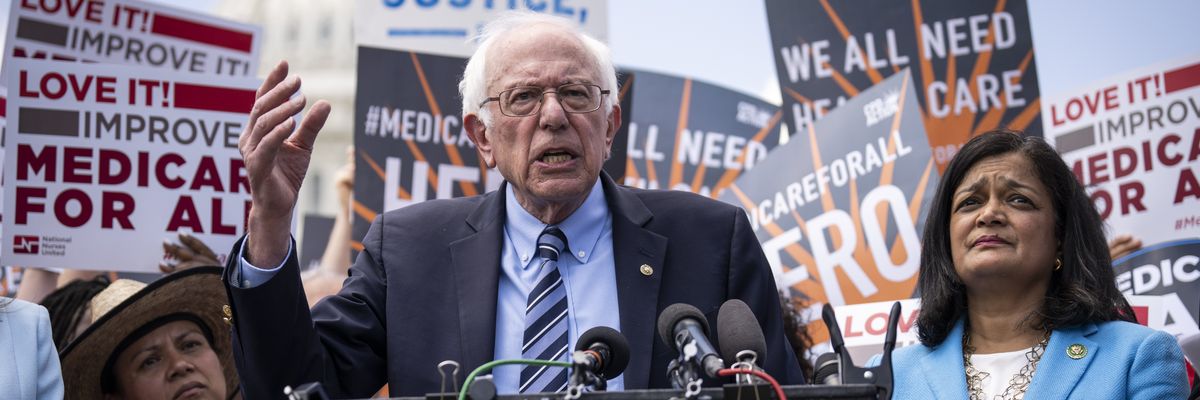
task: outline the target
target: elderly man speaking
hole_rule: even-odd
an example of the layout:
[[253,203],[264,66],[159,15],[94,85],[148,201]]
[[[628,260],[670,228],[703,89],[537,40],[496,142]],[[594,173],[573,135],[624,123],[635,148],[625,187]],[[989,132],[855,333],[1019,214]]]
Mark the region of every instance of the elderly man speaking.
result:
[[[487,166],[497,168],[506,181],[498,191],[475,197],[429,201],[381,214],[373,223],[341,292],[308,309],[302,288],[294,247],[289,236],[290,219],[316,136],[330,111],[327,103],[318,101],[296,127],[292,117],[305,106],[298,78],[288,76],[283,62],[270,73],[260,90],[239,148],[246,162],[253,201],[246,238],[235,245],[226,271],[238,368],[247,398],[277,398],[283,387],[318,381],[335,397],[365,397],[389,383],[392,395],[421,395],[442,389],[437,364],[444,360],[457,360],[467,372],[493,359],[530,358],[564,360],[581,332],[601,325],[619,330],[629,341],[632,355],[625,373],[609,381],[609,390],[670,387],[666,369],[676,353],[654,334],[657,314],[672,303],[691,303],[713,319],[725,299],[743,299],[755,313],[766,337],[765,370],[785,383],[801,383],[799,367],[783,331],[777,292],[768,264],[743,211],[738,208],[685,192],[636,190],[618,186],[601,170],[621,121],[621,108],[615,104],[616,76],[608,48],[567,21],[538,14],[510,14],[488,25],[460,83],[465,127]],[[567,386],[566,370],[512,365],[494,369],[495,384],[500,393],[556,392]]]

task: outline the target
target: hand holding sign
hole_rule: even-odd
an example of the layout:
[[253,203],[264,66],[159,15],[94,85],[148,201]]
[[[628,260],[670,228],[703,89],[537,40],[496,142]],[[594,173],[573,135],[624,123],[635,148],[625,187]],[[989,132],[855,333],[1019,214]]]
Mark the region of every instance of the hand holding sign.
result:
[[159,263],[159,270],[166,274],[202,266],[219,266],[223,264],[218,256],[204,243],[198,239],[186,233],[180,233],[178,237],[181,244],[176,244],[169,241],[163,241],[163,252],[168,260]]
[[307,172],[314,141],[330,112],[329,103],[319,100],[301,121],[297,130],[293,116],[302,110],[306,102],[304,95],[297,95],[301,85],[298,77],[287,78],[288,64],[284,60],[273,69],[257,92],[247,128],[239,140],[239,148],[246,164],[251,190],[252,205],[247,230],[249,237],[253,237],[245,255],[248,262],[266,267],[272,267],[281,263],[287,253],[292,211],[296,203],[301,184]]
[[1108,246],[1112,260],[1116,260],[1141,249],[1143,245],[1140,240],[1128,234],[1123,234],[1115,237],[1109,242]]

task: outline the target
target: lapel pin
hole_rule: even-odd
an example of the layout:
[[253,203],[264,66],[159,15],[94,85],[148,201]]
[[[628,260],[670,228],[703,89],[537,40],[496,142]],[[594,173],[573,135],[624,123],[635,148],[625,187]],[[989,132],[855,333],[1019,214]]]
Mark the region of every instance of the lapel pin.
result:
[[647,276],[651,276],[652,275],[654,271],[652,267],[647,264],[642,264],[640,267],[640,271],[643,275]]
[[1078,360],[1084,358],[1087,354],[1088,350],[1084,345],[1076,343],[1071,345],[1067,347],[1066,352],[1069,357],[1073,359]]
[[222,309],[224,315],[223,319],[226,324],[231,325],[232,323],[232,311],[230,306],[228,305],[224,305],[223,304]]

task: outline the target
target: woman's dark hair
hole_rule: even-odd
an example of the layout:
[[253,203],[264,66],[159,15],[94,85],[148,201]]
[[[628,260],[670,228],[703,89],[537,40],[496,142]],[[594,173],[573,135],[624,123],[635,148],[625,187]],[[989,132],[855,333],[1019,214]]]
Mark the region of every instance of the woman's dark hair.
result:
[[791,348],[799,363],[804,377],[811,378],[815,367],[806,355],[814,342],[808,331],[808,325],[798,310],[808,305],[809,299],[801,293],[795,300],[786,293],[780,293],[780,302],[782,313],[784,330]]
[[75,280],[52,292],[42,300],[41,305],[47,308],[51,321],[52,336],[57,349],[65,349],[73,338],[72,336],[76,331],[85,310],[94,296],[105,289],[110,283],[109,278],[103,274],[93,279],[87,280]]
[[964,285],[956,272],[950,250],[950,215],[953,209],[953,195],[970,168],[983,159],[1018,152],[1031,162],[1040,182],[1050,191],[1055,215],[1055,237],[1059,239],[1062,268],[1053,272],[1043,305],[1029,320],[1039,328],[1051,330],[1080,324],[1118,320],[1132,321],[1132,310],[1115,285],[1115,278],[1103,230],[1103,223],[1084,189],[1056,151],[1040,138],[1005,129],[996,129],[969,140],[950,161],[940,181],[924,228],[918,283],[922,304],[917,323],[920,341],[927,346],[935,346],[943,341],[960,318],[964,318],[967,305]]

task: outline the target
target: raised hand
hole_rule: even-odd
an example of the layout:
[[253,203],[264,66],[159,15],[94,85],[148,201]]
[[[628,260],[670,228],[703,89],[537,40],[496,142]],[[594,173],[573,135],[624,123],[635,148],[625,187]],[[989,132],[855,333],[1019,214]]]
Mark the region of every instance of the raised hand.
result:
[[164,254],[170,257],[175,262],[159,262],[159,270],[167,274],[200,266],[222,266],[217,256],[208,246],[198,239],[186,233],[180,232],[178,237],[181,244],[176,244],[169,241],[163,241]]
[[1139,239],[1127,234],[1117,236],[1110,241],[1108,245],[1111,259],[1115,260],[1129,254],[1142,248],[1143,244]]
[[281,263],[287,254],[292,211],[295,206],[300,188],[309,166],[313,144],[330,111],[330,105],[323,100],[315,103],[297,126],[293,116],[303,110],[307,99],[299,92],[301,84],[298,76],[287,77],[288,65],[284,60],[272,70],[258,90],[246,129],[239,140],[239,148],[246,165],[251,192],[252,206],[248,223],[249,242],[244,256],[250,263],[263,268],[272,268]]

